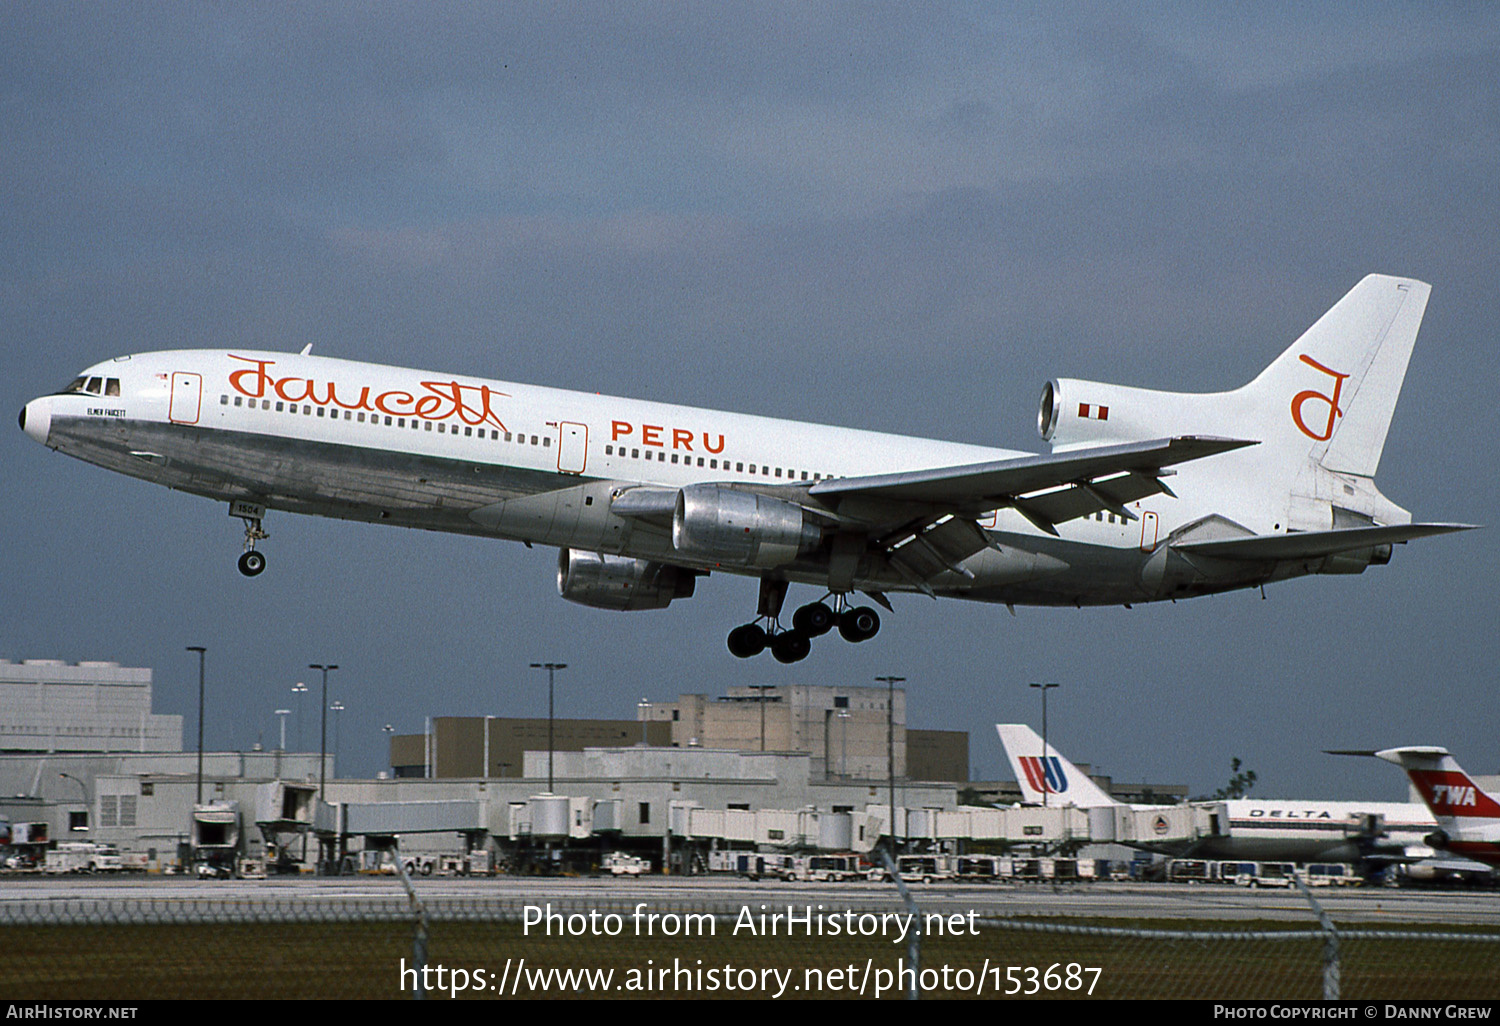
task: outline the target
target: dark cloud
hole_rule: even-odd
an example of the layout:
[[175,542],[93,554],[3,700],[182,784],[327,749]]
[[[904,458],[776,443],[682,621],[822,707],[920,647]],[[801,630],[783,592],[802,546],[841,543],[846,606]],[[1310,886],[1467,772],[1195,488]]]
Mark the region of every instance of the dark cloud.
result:
[[[1415,274],[1436,286],[1380,472],[1386,494],[1426,518],[1483,520],[1500,498],[1485,460],[1495,441],[1495,224],[1500,222],[1499,23],[1488,8],[1224,12],[1154,5],[914,9],[838,5],[342,4],[9,4],[0,16],[0,309],[6,310],[6,410],[112,353],[189,346],[261,346],[407,364],[969,441],[1036,449],[1033,409],[1042,380],[1060,374],[1182,390],[1220,390],[1246,381],[1367,272]],[[1231,753],[1247,757],[1270,789],[1307,794],[1400,794],[1398,775],[1322,759],[1320,747],[1440,742],[1492,763],[1495,555],[1484,533],[1411,545],[1367,575],[1137,610],[1019,612],[908,598],[871,646],[824,645],[795,670],[729,660],[721,635],[751,613],[752,584],[715,576],[693,601],[659,614],[615,615],[565,605],[553,594],[550,552],[283,516],[269,523],[271,571],[253,583],[233,572],[239,527],[213,506],[49,455],[15,431],[0,435],[7,498],[0,506],[0,655],[112,658],[155,667],[168,711],[189,711],[187,644],[205,643],[228,708],[214,715],[221,742],[251,743],[307,661],[340,662],[352,769],[375,769],[384,722],[416,730],[424,714],[536,712],[539,693],[524,664],[558,656],[572,665],[560,708],[572,715],[628,715],[637,698],[765,680],[865,681],[883,671],[911,677],[922,725],[969,729],[981,771],[1002,772],[990,722],[1033,715],[1026,680],[1064,680],[1053,726],[1071,750],[1117,774],[1218,786]]]

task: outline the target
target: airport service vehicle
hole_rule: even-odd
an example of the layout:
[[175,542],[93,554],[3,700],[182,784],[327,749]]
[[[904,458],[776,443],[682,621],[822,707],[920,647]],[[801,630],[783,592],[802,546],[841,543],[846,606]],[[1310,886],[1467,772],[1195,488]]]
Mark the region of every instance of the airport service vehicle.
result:
[[193,806],[191,826],[191,859],[199,876],[207,878],[232,878],[240,848],[240,811],[238,802],[229,800],[211,800]]
[[1356,886],[1364,881],[1347,863],[1310,863],[1304,867],[1303,880],[1309,887]]
[[970,855],[957,857],[955,864],[955,879],[967,882],[985,882],[997,880],[1002,874],[1002,866],[1008,873],[1010,860],[1001,856],[991,855]]
[[1181,883],[1206,883],[1213,879],[1213,863],[1207,860],[1191,859],[1173,859],[1168,862],[1166,875],[1168,882]]
[[[1428,842],[1436,824],[1431,813],[1420,803],[1283,800],[1275,799],[1234,799],[1196,803],[1211,810],[1216,832],[1190,841],[1152,842],[1136,839],[1130,846],[1183,858],[1209,860],[1387,863],[1431,858],[1435,852]],[[1049,743],[1044,751],[1043,740],[1026,724],[997,724],[996,728],[1022,792],[1022,803],[1032,805],[1070,805],[1083,809],[1125,805],[1111,797]],[[1142,805],[1136,809],[1161,808]]]
[[867,877],[868,869],[862,864],[859,856],[852,854],[816,855],[792,856],[783,866],[780,873],[782,879],[788,881],[838,882]]
[[[1418,522],[1375,488],[1374,477],[1431,287],[1413,279],[1370,274],[1251,382],[1227,393],[1186,394],[1059,378],[1043,387],[1037,427],[1052,451],[1043,455],[348,361],[298,353],[200,349],[123,355],[87,368],[60,392],[34,399],[20,412],[21,429],[50,448],[109,469],[229,504],[246,528],[239,570],[252,577],[265,569],[263,520],[271,509],[557,546],[557,587],[565,600],[611,610],[659,609],[693,594],[697,578],[717,571],[760,579],[757,617],[728,634],[730,652],[748,658],[768,648],[782,663],[805,659],[815,638],[834,630],[851,643],[873,637],[881,619],[856,593],[889,610],[892,592],[1007,604],[1083,606],[1181,599],[1316,574],[1354,574],[1389,561],[1393,545],[1466,525]],[[810,585],[825,596],[799,607],[785,629],[779,617],[791,583]]]
[[1236,883],[1253,888],[1292,888],[1297,870],[1293,863],[1281,862],[1253,862],[1254,871],[1236,878]]
[[616,851],[605,854],[600,867],[614,875],[619,876],[623,875],[636,876],[649,873],[651,868],[649,861],[640,857],[623,852]]
[[47,851],[43,865],[43,872],[49,874],[117,872],[122,868],[121,855],[115,847],[89,842],[60,842],[55,849]]
[[439,859],[437,855],[425,853],[418,853],[410,854],[402,853],[400,858],[408,876],[431,876],[437,869],[439,865]]
[[[939,880],[951,879],[954,875],[953,859],[949,856],[937,855],[900,855],[897,860],[897,867],[903,881],[929,883]],[[880,879],[889,879],[889,873],[881,868],[870,871]]]
[[[1402,767],[1434,816],[1436,829],[1426,840],[1431,847],[1441,852],[1492,866],[1500,866],[1500,797],[1480,787],[1445,748],[1436,746],[1411,746],[1375,751],[1337,751],[1329,754],[1372,755]],[[1465,866],[1438,867],[1468,872]]]

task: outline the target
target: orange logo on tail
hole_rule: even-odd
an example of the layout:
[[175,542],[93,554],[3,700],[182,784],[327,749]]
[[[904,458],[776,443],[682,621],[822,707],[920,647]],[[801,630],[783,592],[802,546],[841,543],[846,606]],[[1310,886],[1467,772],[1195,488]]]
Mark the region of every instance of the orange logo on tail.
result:
[[[1344,413],[1338,405],[1343,380],[1350,376],[1332,370],[1320,364],[1307,355],[1300,355],[1299,360],[1334,378],[1334,384],[1331,397],[1310,389],[1300,392],[1292,399],[1290,408],[1293,420],[1303,433],[1314,440],[1325,441],[1330,439],[1334,431],[1337,418]],[[1309,428],[1302,415],[1303,404],[1310,400],[1318,400],[1329,405],[1326,425],[1321,435]]]

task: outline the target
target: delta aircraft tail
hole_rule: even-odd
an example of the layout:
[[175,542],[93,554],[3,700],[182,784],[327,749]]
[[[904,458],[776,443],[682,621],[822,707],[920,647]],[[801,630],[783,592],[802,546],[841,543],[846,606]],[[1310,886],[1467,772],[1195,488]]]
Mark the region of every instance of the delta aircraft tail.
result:
[[1028,726],[1023,724],[996,724],[997,732],[1022,792],[1024,804],[1047,804],[1058,806],[1072,805],[1081,809],[1121,805],[1050,745],[1044,747],[1042,739]]

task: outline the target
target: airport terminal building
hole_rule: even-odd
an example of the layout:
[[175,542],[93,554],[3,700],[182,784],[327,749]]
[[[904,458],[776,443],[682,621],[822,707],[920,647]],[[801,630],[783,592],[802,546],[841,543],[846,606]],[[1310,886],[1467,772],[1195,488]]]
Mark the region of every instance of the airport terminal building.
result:
[[[103,662],[0,662],[0,686],[17,689],[4,714],[8,749],[0,757],[0,818],[15,828],[11,851],[69,839],[110,845],[146,856],[157,869],[200,862],[206,849],[218,860],[280,860],[284,868],[339,864],[398,845],[402,853],[488,851],[510,867],[594,866],[610,851],[628,852],[678,872],[701,870],[713,851],[869,851],[892,830],[911,850],[959,850],[971,843],[1077,846],[1147,828],[1068,808],[1004,810],[975,805],[992,785],[970,785],[966,732],[908,730],[905,691],[863,686],[801,685],[730,688],[724,696],[682,695],[674,702],[640,702],[635,720],[555,720],[490,717],[431,717],[423,733],[390,738],[391,772],[373,780],[340,779],[331,756],[277,750],[204,753],[182,751],[182,717],[151,713],[151,670]],[[1186,831],[1191,812],[1171,810],[1151,828]]]

